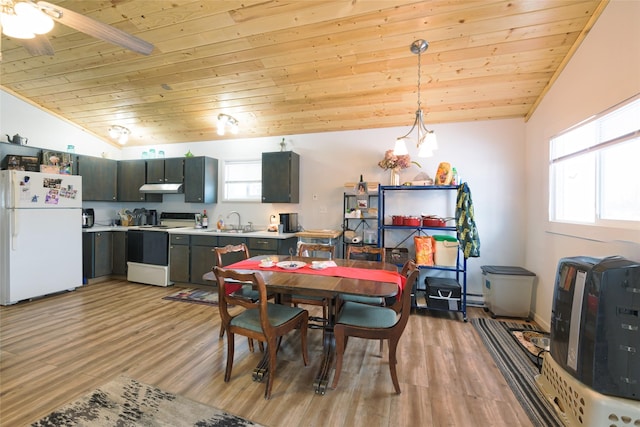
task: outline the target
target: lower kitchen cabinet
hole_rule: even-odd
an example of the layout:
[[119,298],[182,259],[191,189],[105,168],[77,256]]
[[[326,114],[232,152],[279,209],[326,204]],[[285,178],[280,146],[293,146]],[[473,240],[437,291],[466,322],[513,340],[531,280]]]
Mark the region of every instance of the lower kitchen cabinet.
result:
[[179,234],[180,235],[170,235],[169,256],[169,272],[171,281],[176,282],[189,283],[190,279],[190,249],[189,245],[191,236]]
[[266,255],[289,254],[289,250],[292,249],[295,254],[297,250],[297,238],[282,239],[260,238],[251,237],[253,238],[248,238],[248,245],[250,256]]
[[210,270],[217,264],[215,254],[213,250],[218,244],[218,236],[191,236],[190,249],[190,282],[195,284],[208,285],[212,285],[212,283],[206,281],[201,277]]
[[111,231],[113,248],[112,253],[112,275],[126,276],[127,272],[127,231],[116,231],[112,232]]
[[104,276],[112,274],[113,237],[111,232],[83,232],[83,276],[88,279]]

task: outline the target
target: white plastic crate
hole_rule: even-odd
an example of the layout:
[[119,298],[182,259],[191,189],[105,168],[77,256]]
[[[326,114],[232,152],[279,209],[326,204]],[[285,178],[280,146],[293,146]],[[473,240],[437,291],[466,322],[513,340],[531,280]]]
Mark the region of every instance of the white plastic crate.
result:
[[536,376],[535,380],[538,387],[553,407],[560,418],[566,426],[603,427],[631,427],[640,426],[640,401],[609,396],[597,392],[577,380],[556,363],[549,353],[545,353],[542,368],[542,373]]
[[128,267],[127,280],[133,282],[142,283],[165,287],[170,285],[172,283],[169,278],[168,266],[162,266],[138,263],[132,262],[128,262]]

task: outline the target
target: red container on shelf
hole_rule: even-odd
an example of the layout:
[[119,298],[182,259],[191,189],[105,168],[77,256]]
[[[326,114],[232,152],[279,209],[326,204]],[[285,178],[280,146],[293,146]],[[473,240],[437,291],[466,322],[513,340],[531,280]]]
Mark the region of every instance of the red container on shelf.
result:
[[394,215],[392,217],[392,225],[394,225],[399,226],[404,225],[404,216]]
[[415,216],[404,217],[403,225],[407,226],[418,227],[420,226],[420,218]]
[[440,218],[436,216],[423,216],[422,219],[422,225],[425,227],[444,227],[446,224],[446,220],[442,218]]

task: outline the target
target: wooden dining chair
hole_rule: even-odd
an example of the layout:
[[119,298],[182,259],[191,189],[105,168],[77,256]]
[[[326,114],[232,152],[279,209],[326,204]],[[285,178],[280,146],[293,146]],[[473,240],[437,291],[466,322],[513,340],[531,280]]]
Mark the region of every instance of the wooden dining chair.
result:
[[[300,304],[304,304],[317,306],[321,306],[323,314],[322,318],[312,317],[312,321],[325,323],[328,318],[328,301],[326,298],[318,296],[293,294],[291,296],[291,304],[296,307]],[[317,252],[328,254],[328,259],[333,259],[335,255],[335,246],[324,244],[299,243],[297,256],[304,257],[313,257]]]
[[342,367],[344,354],[348,337],[354,337],[379,340],[383,339],[389,341],[389,365],[391,376],[396,393],[401,393],[397,375],[397,358],[396,354],[399,341],[405,329],[411,310],[411,291],[419,276],[419,271],[413,261],[408,261],[403,270],[406,274],[407,279],[396,309],[388,307],[380,307],[354,302],[345,302],[338,314],[334,330],[336,345],[336,368],[332,388],[337,388]]
[[[243,243],[236,245],[228,245],[224,247],[217,247],[213,249],[216,256],[217,264],[218,266],[223,267],[242,260],[248,259],[250,255],[248,247]],[[231,287],[227,287],[227,290],[231,297],[235,298],[248,299],[252,301],[257,301],[259,295],[257,291],[253,289],[251,285],[244,285],[238,289],[238,286]],[[222,339],[225,332],[223,323],[221,323],[219,334],[219,338]],[[252,353],[254,351],[253,340],[248,338],[249,349]],[[273,294],[269,293],[267,298],[273,298]]]
[[[346,259],[352,259],[376,261],[385,262],[385,248],[365,245],[360,246],[352,245],[348,245],[347,248]],[[345,294],[341,296],[341,301],[346,301],[359,302],[372,305],[381,306],[385,306],[385,299],[381,297],[371,297]]]
[[[299,329],[301,337],[301,347],[304,366],[308,364],[307,336],[308,324],[308,312],[304,309],[268,302],[266,286],[261,273],[241,273],[216,266],[214,271],[218,284],[220,313],[224,327],[227,333],[227,360],[224,381],[229,382],[233,365],[234,351],[234,336],[238,334],[266,343],[268,358],[268,366],[267,381],[264,398],[270,399],[276,369],[276,354],[280,343],[281,337],[295,329]],[[227,292],[226,285],[237,283],[251,283],[253,288],[257,290],[259,297],[257,301],[235,298]],[[245,308],[238,313],[231,315],[228,310],[229,303]]]

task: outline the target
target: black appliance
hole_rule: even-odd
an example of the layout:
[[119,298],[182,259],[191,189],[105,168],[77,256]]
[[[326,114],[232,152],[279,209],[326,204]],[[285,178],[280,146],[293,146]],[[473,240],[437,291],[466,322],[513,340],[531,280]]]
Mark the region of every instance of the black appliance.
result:
[[283,233],[293,233],[298,232],[298,213],[279,213],[280,220],[280,224],[283,224]]
[[88,209],[82,209],[82,227],[85,228],[89,228],[93,226],[95,221],[95,214],[94,209],[90,208],[86,208]]
[[550,350],[552,358],[569,374],[601,394],[631,399],[640,401],[640,264],[618,256],[605,258],[579,257],[562,258],[559,262],[555,282],[550,335]]
[[149,210],[147,211],[146,212],[146,225],[150,225],[154,226],[159,225],[158,219],[158,215],[156,210]]

